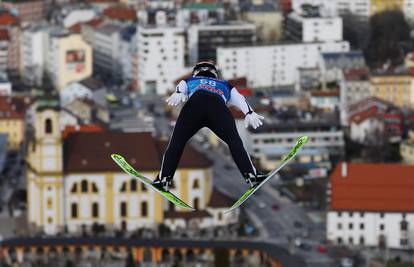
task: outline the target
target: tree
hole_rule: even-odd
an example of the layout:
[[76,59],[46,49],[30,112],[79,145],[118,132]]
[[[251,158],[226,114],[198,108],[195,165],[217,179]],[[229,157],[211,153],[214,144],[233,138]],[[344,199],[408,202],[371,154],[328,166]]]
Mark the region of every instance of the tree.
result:
[[393,66],[400,65],[403,61],[406,52],[411,51],[410,38],[410,29],[408,24],[406,21],[402,12],[397,10],[387,11],[376,14],[370,18],[370,36],[369,43],[365,52],[368,65],[373,68],[381,68],[385,63],[389,63]]

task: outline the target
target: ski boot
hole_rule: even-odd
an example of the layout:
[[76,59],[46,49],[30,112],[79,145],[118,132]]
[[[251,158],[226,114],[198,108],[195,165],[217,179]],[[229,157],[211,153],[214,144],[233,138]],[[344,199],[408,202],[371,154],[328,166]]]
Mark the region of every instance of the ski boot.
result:
[[156,188],[163,191],[169,191],[169,188],[172,186],[173,178],[172,176],[167,176],[160,178],[158,174],[156,178],[151,184],[152,185]]
[[244,178],[246,182],[247,183],[251,186],[249,187],[254,187],[259,184],[267,178],[267,174],[266,174],[256,171],[256,173],[248,172],[249,173],[244,173]]

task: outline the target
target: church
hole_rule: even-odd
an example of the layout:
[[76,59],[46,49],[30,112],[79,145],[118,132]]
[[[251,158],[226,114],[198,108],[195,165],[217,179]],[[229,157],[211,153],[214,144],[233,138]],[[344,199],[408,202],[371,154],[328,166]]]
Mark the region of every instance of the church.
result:
[[31,227],[50,235],[65,232],[75,233],[91,227],[95,224],[103,224],[107,229],[114,230],[133,231],[142,227],[152,228],[161,223],[167,223],[171,228],[180,227],[187,227],[190,223],[201,228],[229,224],[238,222],[239,211],[228,214],[223,213],[232,203],[231,199],[213,187],[212,162],[189,145],[185,149],[175,176],[172,192],[198,210],[194,212],[181,210],[162,198],[162,196],[122,171],[109,156],[113,153],[122,154],[133,167],[150,179],[154,179],[159,170],[163,153],[167,145],[166,141],[156,139],[149,132],[129,133],[106,130],[102,128],[84,125],[78,125],[70,131],[60,131],[60,103],[55,100],[37,100],[33,107],[33,134],[28,143],[27,160],[27,198],[28,222]]

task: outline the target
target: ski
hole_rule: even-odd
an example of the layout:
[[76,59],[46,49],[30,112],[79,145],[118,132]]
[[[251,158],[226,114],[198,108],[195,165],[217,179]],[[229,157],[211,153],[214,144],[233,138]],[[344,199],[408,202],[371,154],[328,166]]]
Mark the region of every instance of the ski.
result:
[[291,159],[295,157],[295,156],[302,147],[308,140],[308,136],[301,136],[297,141],[295,145],[290,151],[287,155],[284,156],[281,162],[277,168],[271,172],[269,173],[268,177],[259,184],[255,186],[250,188],[224,213],[227,213],[239,207],[264,184],[270,179],[278,173]]
[[169,191],[163,190],[161,190],[155,187],[151,184],[152,180],[144,176],[137,171],[127,162],[123,156],[116,154],[112,154],[111,157],[121,169],[127,173],[140,181],[157,192],[158,193],[160,193],[163,197],[177,206],[188,210],[196,210]]

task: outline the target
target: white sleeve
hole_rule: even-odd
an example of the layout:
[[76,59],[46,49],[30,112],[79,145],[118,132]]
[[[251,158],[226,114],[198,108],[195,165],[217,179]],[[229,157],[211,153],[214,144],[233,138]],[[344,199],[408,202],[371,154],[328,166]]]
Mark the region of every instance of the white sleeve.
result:
[[233,105],[235,106],[245,114],[245,115],[251,111],[253,111],[249,104],[247,102],[244,96],[239,93],[235,87],[234,87],[231,89],[230,98],[228,102],[228,103]]
[[186,95],[188,94],[188,90],[187,83],[183,80],[182,79],[176,87],[176,92],[185,94]]

